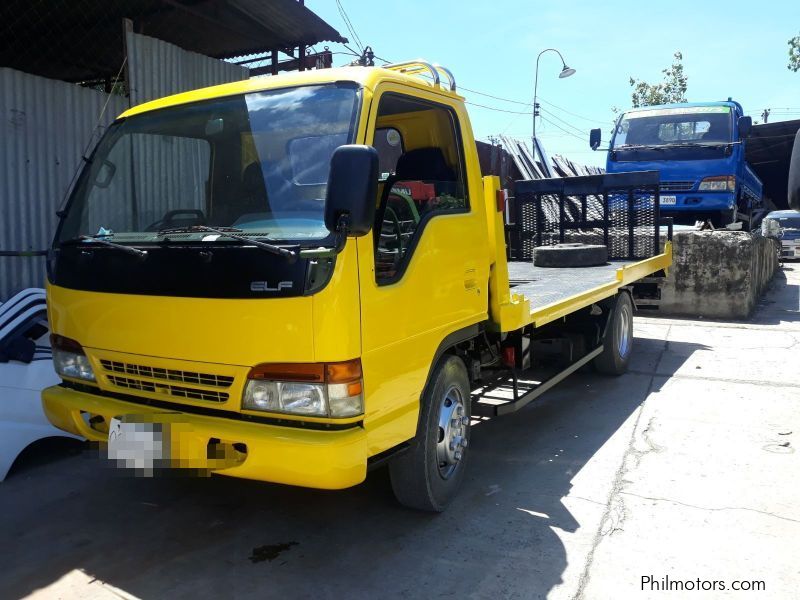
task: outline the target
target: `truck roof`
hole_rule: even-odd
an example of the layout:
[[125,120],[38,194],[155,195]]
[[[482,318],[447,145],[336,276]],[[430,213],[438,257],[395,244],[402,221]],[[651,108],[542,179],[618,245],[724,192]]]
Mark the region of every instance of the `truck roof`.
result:
[[[464,99],[445,85],[434,86],[430,80],[422,78],[418,74],[402,72],[394,68],[378,67],[347,66],[343,67],[287,73],[273,76],[261,76],[245,80],[202,88],[164,97],[134,106],[122,113],[118,118],[123,118],[146,112],[204,100],[280,88],[329,83],[340,81],[352,82],[360,86],[372,89],[381,81],[391,81],[418,88],[429,92],[433,91],[452,98]],[[426,64],[423,60],[413,64]]]
[[626,113],[649,110],[696,107],[707,107],[720,106],[737,107],[743,112],[742,106],[737,101],[731,100],[727,100],[723,101],[693,102],[675,103],[656,105],[633,108],[623,111]]

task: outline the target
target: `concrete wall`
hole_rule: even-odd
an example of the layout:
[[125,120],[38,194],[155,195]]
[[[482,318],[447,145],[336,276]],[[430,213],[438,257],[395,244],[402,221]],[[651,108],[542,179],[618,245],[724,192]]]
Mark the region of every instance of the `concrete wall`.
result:
[[747,318],[753,311],[761,295],[771,280],[778,266],[778,244],[776,240],[751,235],[745,232],[693,231],[689,232],[676,232],[673,238],[673,265],[662,291],[659,313],[666,315],[740,319]]

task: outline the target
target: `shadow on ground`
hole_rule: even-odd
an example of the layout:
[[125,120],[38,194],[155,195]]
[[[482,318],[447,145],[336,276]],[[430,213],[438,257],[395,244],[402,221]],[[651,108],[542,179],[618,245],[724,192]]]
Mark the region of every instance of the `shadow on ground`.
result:
[[[702,345],[666,343],[658,339],[639,338],[634,372],[616,379],[579,373],[518,414],[480,424],[474,431],[468,476],[461,494],[445,514],[432,515],[405,510],[394,502],[385,469],[372,472],[364,484],[341,492],[324,492],[220,477],[139,479],[123,476],[86,457],[70,457],[45,464],[19,465],[0,489],[1,542],[6,551],[0,583],[0,598],[19,597],[48,586],[76,570],[141,598],[220,597],[398,597],[479,596],[541,598],[560,583],[569,558],[562,537],[583,527],[591,541],[607,500],[606,489],[622,456],[608,462],[608,474],[595,467],[598,483],[592,522],[579,523],[562,501],[571,491],[573,479],[633,414],[651,391],[653,375],[665,351],[687,356]],[[587,547],[570,549],[570,560],[583,562]]]
[[759,303],[751,322],[764,325],[779,324],[787,322],[800,323],[800,284],[788,282],[787,273],[791,274],[800,270],[800,262],[784,263],[783,268],[777,271],[766,293]]

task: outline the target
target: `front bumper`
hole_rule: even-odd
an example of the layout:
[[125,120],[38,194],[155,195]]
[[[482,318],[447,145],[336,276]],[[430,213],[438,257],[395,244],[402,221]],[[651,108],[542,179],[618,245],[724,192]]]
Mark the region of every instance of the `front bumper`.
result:
[[45,388],[42,394],[45,414],[52,424],[62,430],[82,436],[92,441],[106,443],[108,434],[88,424],[82,413],[102,417],[105,423],[124,415],[146,415],[149,422],[180,424],[180,456],[175,459],[206,457],[209,444],[213,439],[238,448],[243,444],[246,450],[238,454],[236,465],[218,469],[209,461],[209,470],[224,475],[322,489],[342,489],[361,483],[366,477],[367,455],[366,433],[361,426],[335,431],[312,430],[292,427],[286,427],[236,419],[172,411],[168,412],[153,407],[97,395],[60,386]]
[[800,259],[800,239],[796,239],[790,240],[783,239],[781,242],[781,257],[791,259]]
[[[734,193],[730,192],[673,192],[665,191],[660,193],[661,197],[660,212],[665,216],[670,216],[671,213],[697,213],[720,212],[732,211],[736,204]],[[674,197],[675,203],[666,204],[663,197],[669,198]]]

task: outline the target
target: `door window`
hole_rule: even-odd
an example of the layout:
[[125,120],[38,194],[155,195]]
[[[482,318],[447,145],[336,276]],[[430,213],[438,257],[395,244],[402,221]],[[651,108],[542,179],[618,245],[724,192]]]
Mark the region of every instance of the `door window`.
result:
[[428,221],[438,215],[467,212],[469,208],[463,165],[463,156],[454,112],[445,106],[393,94],[385,94],[380,101],[374,145],[378,150],[383,182],[380,187],[374,232],[375,240],[375,267],[376,281],[380,284],[392,283],[400,279],[413,254],[413,250]]

